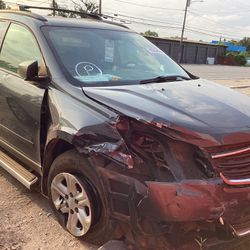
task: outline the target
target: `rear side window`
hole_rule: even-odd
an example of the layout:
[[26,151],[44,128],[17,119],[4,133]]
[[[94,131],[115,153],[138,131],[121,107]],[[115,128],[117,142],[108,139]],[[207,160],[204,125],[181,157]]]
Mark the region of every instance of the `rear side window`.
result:
[[32,60],[36,60],[40,62],[42,61],[42,56],[37,43],[32,33],[26,28],[20,25],[16,24],[11,24],[6,35],[1,51],[0,56],[0,67],[13,72],[17,73],[18,65],[23,62]]

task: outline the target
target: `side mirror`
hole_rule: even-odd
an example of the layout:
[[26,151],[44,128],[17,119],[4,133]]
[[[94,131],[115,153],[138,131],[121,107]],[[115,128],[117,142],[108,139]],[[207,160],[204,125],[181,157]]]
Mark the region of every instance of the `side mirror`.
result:
[[41,76],[41,78],[38,74],[39,72],[38,61],[26,61],[21,63],[20,63],[18,67],[18,73],[24,80],[29,81],[43,81],[49,78],[46,76]]

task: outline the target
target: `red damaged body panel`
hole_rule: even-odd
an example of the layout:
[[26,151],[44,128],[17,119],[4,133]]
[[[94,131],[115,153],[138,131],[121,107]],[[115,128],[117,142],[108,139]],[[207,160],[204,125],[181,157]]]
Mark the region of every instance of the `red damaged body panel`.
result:
[[[246,216],[246,212],[250,213],[250,209],[248,209],[250,202],[250,187],[232,188],[224,184],[220,179],[207,181],[195,180],[185,181],[178,183],[167,183],[147,182],[148,190],[148,198],[141,202],[139,208],[143,213],[147,213],[159,220],[163,220],[179,222],[183,222],[211,220],[220,222],[222,224],[226,223],[228,224],[233,223],[236,218],[240,220],[240,216]],[[249,222],[249,230],[250,228],[250,220]]]
[[[133,249],[147,248],[154,247],[158,249],[200,249],[197,240],[206,239],[201,245],[206,249],[225,249],[225,244],[229,242],[230,244],[235,243],[239,240],[243,242],[245,235],[249,233],[250,223],[250,211],[249,207],[250,199],[250,187],[236,188],[232,188],[226,185],[219,179],[215,179],[207,181],[193,180],[170,183],[150,182],[142,183],[135,179],[103,168],[98,168],[99,172],[108,190],[108,196],[110,201],[112,213],[115,219],[119,221],[119,228],[125,236],[127,241],[132,244]],[[223,243],[222,248],[217,246]]]

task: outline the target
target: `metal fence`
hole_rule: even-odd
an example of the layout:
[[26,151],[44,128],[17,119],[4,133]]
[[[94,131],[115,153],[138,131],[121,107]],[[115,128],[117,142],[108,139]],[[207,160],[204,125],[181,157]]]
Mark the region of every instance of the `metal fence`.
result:
[[[226,50],[226,46],[216,45],[206,43],[198,42],[184,41],[183,44],[183,51],[181,61],[181,63],[192,64],[207,64],[207,58],[214,58],[215,65],[218,61],[218,56],[223,56]],[[180,46],[180,42],[177,40],[159,38],[149,37],[145,37],[149,40],[162,50],[167,54],[174,60],[177,61],[178,59],[178,55]]]

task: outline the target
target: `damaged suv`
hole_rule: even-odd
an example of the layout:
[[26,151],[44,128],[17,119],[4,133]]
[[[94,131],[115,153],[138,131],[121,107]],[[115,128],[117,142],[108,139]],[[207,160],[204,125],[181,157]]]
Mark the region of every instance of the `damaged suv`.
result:
[[100,244],[112,239],[122,239],[134,249],[218,249],[244,242],[250,233],[250,106],[249,97],[217,84],[200,79],[187,72],[146,39],[125,27],[102,20],[99,16],[81,19],[43,17],[28,11],[0,11],[0,40],[1,44],[0,63],[0,165],[29,189],[38,188],[48,198],[60,224],[72,235]]

